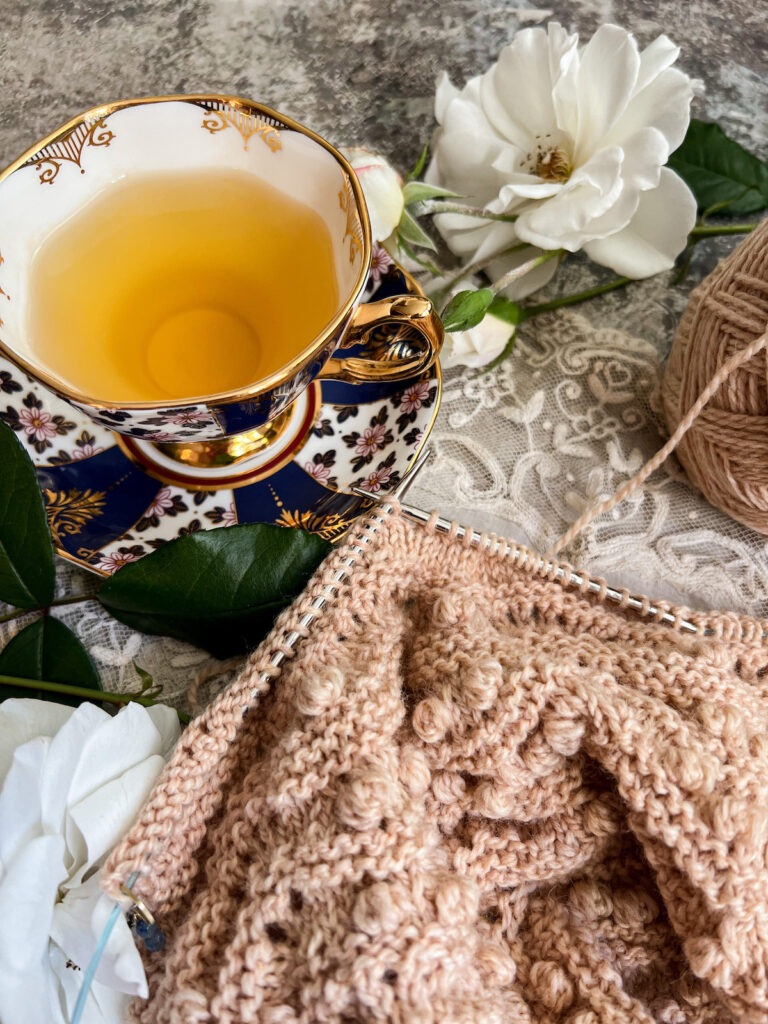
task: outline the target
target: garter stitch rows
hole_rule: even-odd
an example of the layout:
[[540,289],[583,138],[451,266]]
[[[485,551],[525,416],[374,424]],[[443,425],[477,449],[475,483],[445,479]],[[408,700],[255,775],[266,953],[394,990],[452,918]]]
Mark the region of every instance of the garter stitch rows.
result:
[[394,516],[385,517],[370,547],[272,683],[258,683],[271,655],[360,535],[342,544],[252,658],[242,676],[189,727],[136,825],[106,865],[103,884],[113,895],[134,869],[143,873],[136,887],[169,934],[165,953],[146,956],[150,1001],[135,1005],[135,1019],[146,1024],[377,1022],[404,1024],[652,1024],[713,1024],[768,1021],[768,647],[761,636],[767,624],[730,615],[687,616],[716,635],[689,636],[566,589],[516,559],[476,550]]

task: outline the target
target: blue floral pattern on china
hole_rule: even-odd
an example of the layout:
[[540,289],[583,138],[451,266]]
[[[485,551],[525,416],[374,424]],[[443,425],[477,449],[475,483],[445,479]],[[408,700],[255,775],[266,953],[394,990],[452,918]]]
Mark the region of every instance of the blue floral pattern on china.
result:
[[[0,356],[0,417],[15,431],[35,463],[56,548],[61,555],[99,573],[108,574],[154,550],[179,535],[247,522],[267,522],[300,527],[333,540],[343,535],[365,506],[365,501],[347,492],[354,484],[375,493],[389,490],[402,479],[432,428],[441,396],[441,380],[439,364],[408,381],[353,385],[334,381],[319,382],[320,402],[311,430],[286,463],[252,484],[216,490],[189,490],[157,481],[127,457],[110,428],[116,420],[103,410],[99,424],[50,392]],[[384,250],[376,246],[363,299],[382,298],[414,291],[413,283]],[[407,328],[379,328],[377,355],[381,359],[398,357],[408,350]],[[147,423],[146,440],[165,440],[162,423]],[[195,409],[179,410],[179,415],[194,415]]]

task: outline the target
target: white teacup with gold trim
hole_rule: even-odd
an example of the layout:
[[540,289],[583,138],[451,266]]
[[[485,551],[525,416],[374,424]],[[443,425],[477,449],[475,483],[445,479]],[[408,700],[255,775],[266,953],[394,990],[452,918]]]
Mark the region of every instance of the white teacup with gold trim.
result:
[[[440,347],[443,327],[428,299],[410,294],[366,304],[360,301],[371,265],[371,238],[365,202],[355,173],[340,153],[312,131],[260,104],[227,96],[196,95],[132,100],[92,108],[31,148],[0,175],[0,350],[28,374],[97,421],[124,436],[124,445],[146,464],[182,463],[202,470],[244,461],[308,418],[307,390],[316,378],[361,383],[409,379],[433,364]],[[407,327],[414,340],[400,357],[384,359],[369,339],[372,331],[389,323]],[[353,348],[353,356],[334,355],[336,348]]]

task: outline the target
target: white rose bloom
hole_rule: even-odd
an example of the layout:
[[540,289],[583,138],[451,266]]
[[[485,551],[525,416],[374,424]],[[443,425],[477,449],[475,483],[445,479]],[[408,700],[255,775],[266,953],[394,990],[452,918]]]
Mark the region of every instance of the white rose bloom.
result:
[[[71,1018],[85,969],[115,903],[99,890],[98,871],[112,847],[124,836],[146,799],[180,733],[177,715],[171,708],[130,703],[113,717],[89,702],[74,708],[32,699],[9,699],[0,705],[0,1016],[2,1024],[63,1024]],[[142,962],[125,919],[121,914],[110,937],[87,1002],[82,1024],[119,1024],[132,997],[148,995]]]
[[404,207],[401,177],[385,158],[380,155],[361,147],[340,148],[341,153],[349,162],[355,171],[360,182],[365,198],[370,220],[373,241],[383,242],[387,240],[399,223]]
[[486,314],[482,321],[474,327],[465,331],[446,333],[440,357],[441,366],[446,369],[461,365],[477,368],[489,363],[501,353],[515,332],[514,326],[490,314]]
[[[515,332],[515,326],[487,312],[482,321],[466,331],[446,332],[440,355],[440,363],[444,370],[463,365],[474,368],[482,367],[500,355]],[[477,281],[466,278],[453,284],[450,289],[448,299],[465,290],[474,290],[479,287]],[[444,283],[444,278],[434,278],[428,282],[428,289],[431,295],[437,295]]]
[[[458,91],[443,74],[437,85],[436,104],[437,129],[426,180],[460,193],[470,204],[517,217],[512,224],[446,213],[435,218],[437,226],[457,256],[483,261],[522,241],[543,250],[584,250],[591,259],[631,278],[643,278],[671,267],[696,219],[696,202],[686,184],[663,164],[682,141],[688,125],[693,83],[684,73],[671,67],[680,51],[666,36],[660,36],[641,53],[631,34],[614,25],[602,25],[584,48],[558,24],[552,22],[547,29],[531,28],[519,31],[493,67]],[[557,261],[551,260],[513,284],[507,294],[518,298],[541,286],[555,273]],[[490,267],[494,278],[536,254],[529,251],[502,258]]]

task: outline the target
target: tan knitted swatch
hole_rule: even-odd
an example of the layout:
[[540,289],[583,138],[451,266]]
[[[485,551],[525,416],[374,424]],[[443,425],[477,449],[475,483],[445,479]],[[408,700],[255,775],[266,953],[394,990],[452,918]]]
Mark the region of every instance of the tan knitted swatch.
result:
[[233,685],[188,728],[139,821],[105,868],[105,885],[113,894],[135,869],[143,872],[136,886],[169,935],[166,951],[145,956],[152,996],[134,1012],[146,1024],[370,1022],[433,1024],[765,1022],[768,1018],[768,648],[762,634],[767,624],[730,615],[687,615],[716,636],[690,636],[566,589],[511,558],[469,548],[393,515],[380,523],[375,539],[272,684],[258,682],[270,655],[367,529],[364,523],[330,558]]

